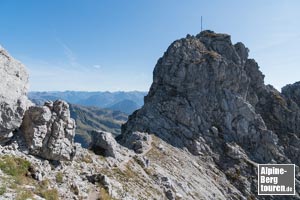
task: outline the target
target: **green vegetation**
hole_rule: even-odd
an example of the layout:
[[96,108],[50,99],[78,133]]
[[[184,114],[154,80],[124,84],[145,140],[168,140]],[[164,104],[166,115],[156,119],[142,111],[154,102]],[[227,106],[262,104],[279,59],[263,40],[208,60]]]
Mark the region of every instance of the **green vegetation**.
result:
[[[31,163],[24,159],[13,156],[6,155],[0,157],[0,169],[6,174],[10,176],[7,179],[3,178],[2,181],[7,185],[0,187],[0,195],[3,195],[6,191],[6,186],[17,191],[16,200],[23,200],[31,198],[36,194],[48,200],[59,200],[59,192],[55,189],[48,189],[49,184],[49,180],[45,180],[38,182],[31,178],[32,177],[27,177]],[[56,180],[59,184],[63,181],[63,174],[59,171],[56,176]],[[22,187],[26,184],[27,185],[32,185],[36,187],[35,191],[30,191]]]
[[23,191],[19,193],[18,194],[16,198],[16,200],[24,200],[29,199],[33,197],[33,193],[30,191],[24,190],[26,191]]
[[5,186],[1,186],[0,189],[0,196],[4,194],[6,191],[6,187]]
[[[59,194],[57,190],[55,189],[48,189],[49,184],[49,180],[45,179],[47,180],[44,180],[38,183],[37,188],[34,192],[35,193],[40,196],[46,199],[47,200],[58,200],[59,198]],[[60,174],[59,176],[61,176]]]
[[49,181],[50,180],[46,179],[44,180],[40,182],[39,181],[38,187],[39,185],[39,189],[47,189],[49,185]]
[[92,163],[93,161],[90,155],[88,154],[87,154],[83,156],[81,160],[86,163]]
[[62,183],[63,181],[63,173],[62,172],[58,172],[56,175],[56,182],[58,183]]
[[25,176],[28,171],[31,164],[30,163],[30,162],[24,159],[12,156],[5,155],[0,158],[0,169],[6,174],[15,177]]
[[13,188],[17,188],[18,186],[19,185],[26,184],[31,181],[32,181],[31,178],[30,178],[26,176],[29,171],[30,166],[31,166],[30,162],[24,159],[13,156],[6,155],[1,157],[0,158],[0,168],[2,171],[4,173],[11,176],[12,177],[11,180],[13,180],[13,183],[11,183],[11,187]]
[[279,104],[283,106],[286,105],[286,102],[279,93],[274,93],[274,95],[273,95],[275,99],[276,99]]
[[100,200],[113,200],[113,199],[106,190],[102,187],[100,189],[100,195],[99,196]]
[[58,200],[59,198],[59,194],[57,190],[55,189],[50,189],[48,190],[43,190],[39,191],[38,195],[46,199],[47,200]]

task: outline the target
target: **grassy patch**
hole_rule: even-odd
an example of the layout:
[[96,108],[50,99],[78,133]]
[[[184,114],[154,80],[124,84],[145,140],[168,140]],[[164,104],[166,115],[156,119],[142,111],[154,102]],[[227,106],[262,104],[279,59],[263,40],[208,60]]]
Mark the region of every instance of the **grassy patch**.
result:
[[86,163],[92,163],[93,162],[92,157],[88,154],[87,154],[82,157],[82,161]]
[[99,196],[100,200],[113,200],[113,199],[105,189],[101,187],[100,189],[100,193]]
[[0,158],[0,168],[5,174],[10,175],[14,177],[23,176],[25,176],[28,171],[31,164],[30,163],[30,162],[24,159],[12,156],[5,155]]
[[6,187],[5,186],[1,186],[0,189],[0,196],[4,194],[6,191]]
[[18,196],[17,194],[16,200],[21,200],[32,199],[33,197],[33,193],[30,191],[23,191],[19,193],[18,192]]
[[36,190],[35,189],[34,193],[46,199],[47,200],[58,200],[59,198],[59,194],[57,190],[55,189],[48,189],[49,185],[49,180],[45,179],[47,180],[44,180],[38,183]]
[[7,155],[5,155],[0,157],[0,168],[2,171],[4,173],[12,177],[8,178],[13,181],[9,181],[10,183],[10,187],[12,188],[16,188],[19,186],[17,185],[22,185],[31,183],[34,180],[30,177],[27,177],[31,163],[28,161],[24,159],[13,156]]
[[58,183],[62,183],[63,181],[63,173],[62,172],[58,172],[56,175],[56,182]]
[[51,189],[47,190],[40,190],[38,194],[40,196],[46,199],[47,200],[59,200],[59,194],[57,190],[55,189]]
[[283,106],[287,104],[286,103],[285,101],[280,94],[276,93],[273,94],[275,95],[273,95],[276,100],[279,104]]
[[[59,194],[56,189],[48,189],[49,184],[49,180],[45,180],[37,182],[31,178],[26,176],[29,171],[30,166],[31,166],[30,162],[24,159],[12,156],[5,155],[5,156],[0,157],[0,169],[6,174],[10,176],[7,182],[9,183],[8,187],[17,191],[16,200],[32,199],[34,194],[36,194],[42,197],[47,200],[59,200]],[[60,184],[63,180],[63,175],[60,171],[56,175],[56,181]],[[23,185],[30,185],[35,186],[34,191],[29,191],[23,188]],[[6,193],[6,187],[0,187],[0,195]]]
[[49,185],[49,181],[50,180],[46,179],[44,180],[40,182],[39,182],[38,186],[40,187],[38,188],[47,189]]

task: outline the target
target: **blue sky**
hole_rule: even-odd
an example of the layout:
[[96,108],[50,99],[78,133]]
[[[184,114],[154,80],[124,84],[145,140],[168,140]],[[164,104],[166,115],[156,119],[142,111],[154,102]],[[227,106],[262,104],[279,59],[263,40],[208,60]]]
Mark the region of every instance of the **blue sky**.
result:
[[270,83],[279,89],[286,84],[300,80],[300,55],[299,51],[300,43],[300,0],[279,1],[269,0],[253,0],[249,1],[233,0],[220,1],[216,0],[207,1],[195,0],[130,0],[126,1],[118,0],[51,0],[46,1],[34,0],[0,0],[0,44],[6,48],[12,55],[26,65],[30,73],[30,90],[34,91],[67,90],[80,90],[95,91],[140,90],[147,91],[152,81],[152,72],[157,60],[167,48],[172,41],[184,37],[189,33],[196,34],[200,32],[200,19],[203,15],[203,27],[214,31],[231,34],[233,43],[241,41],[250,49],[250,57],[255,58],[266,77],[266,83]]

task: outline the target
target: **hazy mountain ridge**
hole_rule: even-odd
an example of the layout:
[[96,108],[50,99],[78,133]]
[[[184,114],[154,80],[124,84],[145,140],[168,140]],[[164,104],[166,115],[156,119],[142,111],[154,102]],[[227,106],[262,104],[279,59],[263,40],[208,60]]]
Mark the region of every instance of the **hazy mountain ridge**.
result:
[[[96,92],[74,91],[66,91],[62,92],[56,91],[51,91],[47,92],[29,92],[28,96],[35,104],[42,105],[45,101],[49,100],[53,101],[57,99],[61,99],[66,101],[72,104],[76,104],[86,106],[93,106],[101,108],[111,108],[114,110],[118,110],[130,114],[134,111],[142,106],[144,101],[144,96],[148,93],[144,92],[138,91],[123,92],[125,91],[113,92]],[[128,103],[120,103],[124,101]]]

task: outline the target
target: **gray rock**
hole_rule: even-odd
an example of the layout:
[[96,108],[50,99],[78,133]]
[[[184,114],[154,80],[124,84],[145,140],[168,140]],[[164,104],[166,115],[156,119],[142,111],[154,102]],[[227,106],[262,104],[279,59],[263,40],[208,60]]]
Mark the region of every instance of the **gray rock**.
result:
[[92,137],[91,149],[96,153],[104,156],[116,158],[118,153],[118,145],[112,134],[108,132],[100,131],[94,131],[90,133]]
[[212,126],[211,129],[212,133],[216,136],[218,136],[219,131],[218,128],[217,128],[214,126]]
[[295,82],[297,83],[286,85],[286,86],[282,88],[282,94],[287,98],[293,101],[299,106],[300,106],[300,82]]
[[70,160],[75,153],[75,147],[73,142],[75,134],[75,121],[70,118],[69,105],[65,102],[60,100],[56,100],[53,104],[49,102],[44,105],[46,106],[33,106],[28,109],[25,114],[21,129],[27,145],[31,154],[35,155],[51,160]]
[[173,192],[171,192],[173,191],[169,189],[165,191],[165,194],[168,200],[175,200],[175,196]]
[[[192,153],[196,155],[205,153],[212,154],[211,148],[216,149],[218,145],[214,145],[218,140],[229,141],[235,141],[240,145],[248,149],[249,153],[257,154],[257,160],[264,161],[272,160],[273,156],[268,149],[275,145],[271,142],[276,140],[276,135],[269,132],[261,116],[255,112],[254,106],[247,99],[250,91],[254,93],[258,87],[264,87],[264,85],[256,86],[263,83],[263,76],[258,70],[257,64],[247,58],[248,49],[242,44],[232,45],[229,35],[216,33],[209,31],[205,31],[194,37],[190,37],[178,40],[173,43],[159,60],[154,70],[153,82],[149,92],[145,99],[145,105],[139,110],[131,115],[128,121],[123,127],[123,134],[119,138],[122,144],[129,146],[127,141],[133,136],[135,131],[153,133],[177,147],[185,147]],[[218,131],[214,128],[215,137],[210,137],[204,133],[212,127],[218,127]],[[265,155],[261,156],[256,153],[259,146],[264,149]],[[258,140],[259,136],[266,139],[266,141]],[[268,143],[268,145],[259,145],[263,143]],[[208,147],[208,143],[213,144]],[[216,150],[223,151],[221,148]]]
[[135,155],[134,158],[137,163],[144,168],[148,168],[150,164],[150,163],[149,159],[145,156],[141,156]]
[[8,138],[12,136],[12,132],[16,129],[20,127],[22,120],[24,114],[30,103],[26,96],[28,88],[28,74],[26,70],[24,65],[19,62],[9,55],[7,51],[0,46],[0,81],[1,79],[0,88],[0,142],[5,142]]
[[[195,36],[190,36],[173,42],[156,64],[153,75],[153,82],[143,107],[132,114],[126,124],[122,126],[122,134],[117,138],[120,143],[130,148],[135,149],[133,141],[141,141],[134,138],[135,132],[144,132],[154,134],[176,147],[187,149],[194,155],[207,155],[213,157],[216,164],[225,171],[229,173],[237,171],[235,164],[236,160],[243,159],[247,161],[247,165],[240,164],[238,169],[241,173],[239,180],[233,184],[246,196],[255,195],[255,186],[250,188],[251,182],[255,182],[255,179],[248,179],[245,177],[256,177],[253,171],[249,171],[248,167],[253,167],[253,163],[289,163],[293,162],[300,166],[299,154],[300,152],[299,143],[300,130],[299,83],[283,88],[283,95],[271,86],[265,86],[264,81],[264,75],[260,72],[258,64],[252,59],[248,59],[248,50],[241,42],[233,45],[229,35],[215,33],[211,31],[204,31]],[[210,130],[214,134],[209,134]]]
[[150,148],[151,144],[150,139],[152,138],[147,134],[149,133],[144,132],[134,131],[127,137],[122,141],[122,145],[123,145],[128,148],[134,150],[135,152],[136,153],[140,154],[144,152]]

